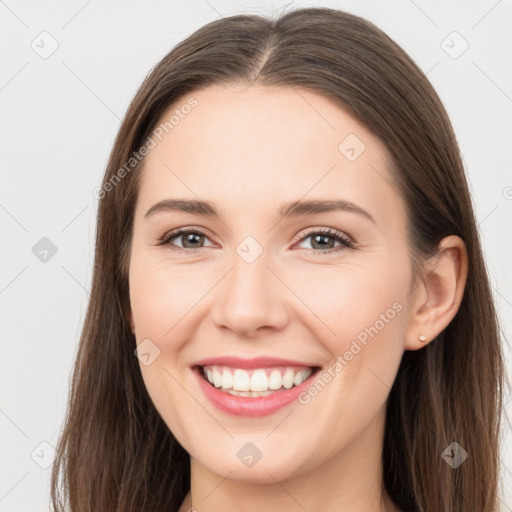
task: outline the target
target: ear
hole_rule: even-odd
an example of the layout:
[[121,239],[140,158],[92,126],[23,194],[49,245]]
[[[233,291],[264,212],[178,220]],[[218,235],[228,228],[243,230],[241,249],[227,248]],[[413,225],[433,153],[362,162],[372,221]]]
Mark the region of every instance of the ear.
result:
[[[427,264],[425,276],[415,290],[415,296],[410,313],[410,319],[406,334],[404,350],[417,350],[425,346],[447,327],[457,313],[463,296],[468,270],[467,252],[464,241],[458,236],[452,235],[442,239],[438,247],[438,253],[434,259]],[[419,338],[420,334],[425,337],[426,341],[422,342]]]

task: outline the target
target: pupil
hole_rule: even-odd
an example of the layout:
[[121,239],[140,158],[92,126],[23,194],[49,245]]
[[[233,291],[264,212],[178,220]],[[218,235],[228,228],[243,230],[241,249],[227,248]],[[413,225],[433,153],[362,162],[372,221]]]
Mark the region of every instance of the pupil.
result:
[[[324,235],[317,235],[313,237],[314,243],[313,241],[313,245],[314,247],[316,243],[319,239],[323,239],[325,242],[325,239],[330,239],[331,237]],[[334,242],[335,241],[331,239],[331,243],[323,244],[319,245],[322,247],[327,247],[332,248]]]
[[190,233],[189,235],[185,237],[186,243],[187,244],[191,243],[195,243],[199,242],[197,240],[195,241],[193,240],[194,236],[196,238],[202,239],[203,235],[193,234],[195,233]]

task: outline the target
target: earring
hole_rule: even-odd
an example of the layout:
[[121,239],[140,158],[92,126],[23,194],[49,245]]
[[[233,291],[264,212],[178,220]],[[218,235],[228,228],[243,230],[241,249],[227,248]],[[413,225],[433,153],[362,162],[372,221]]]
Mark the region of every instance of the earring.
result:
[[422,334],[421,333],[418,337],[419,341],[423,343],[427,341],[426,337]]

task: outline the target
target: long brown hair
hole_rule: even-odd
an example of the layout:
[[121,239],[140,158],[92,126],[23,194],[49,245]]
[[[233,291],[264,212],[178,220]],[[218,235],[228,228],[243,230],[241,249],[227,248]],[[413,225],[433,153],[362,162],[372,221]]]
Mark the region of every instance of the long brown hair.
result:
[[[499,481],[499,436],[505,379],[500,330],[459,148],[447,113],[426,76],[397,44],[372,23],[357,16],[329,8],[307,8],[288,11],[275,19],[254,15],[236,15],[208,23],[183,41],[159,62],[144,81],[128,109],[111,153],[100,193],[92,289],[72,377],[67,414],[59,442],[52,474],[52,503],[55,510],[118,512],[177,511],[190,487],[190,459],[157,412],[144,385],[138,361],[134,355],[135,339],[129,327],[128,269],[134,214],[142,163],[139,152],[165,111],[179,100],[185,102],[194,92],[213,84],[253,84],[301,88],[323,96],[337,103],[383,142],[391,155],[393,176],[407,209],[409,240],[415,268],[421,268],[421,259],[435,254],[438,242],[449,234],[461,236],[467,247],[469,271],[462,303],[452,322],[424,349],[405,352],[388,398],[382,460],[384,489],[399,508],[405,511],[442,512],[493,512],[497,510]],[[468,453],[468,458],[455,470],[442,459],[443,451],[455,441]]]

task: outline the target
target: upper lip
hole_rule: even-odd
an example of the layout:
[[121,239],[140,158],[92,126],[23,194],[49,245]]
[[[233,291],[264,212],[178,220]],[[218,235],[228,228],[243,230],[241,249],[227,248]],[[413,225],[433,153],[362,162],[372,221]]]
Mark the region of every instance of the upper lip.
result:
[[276,366],[293,366],[316,367],[319,365],[306,363],[300,361],[266,356],[259,357],[248,359],[230,356],[221,356],[217,357],[206,358],[196,362],[191,366],[206,366],[211,365],[228,366],[236,368],[262,368]]

